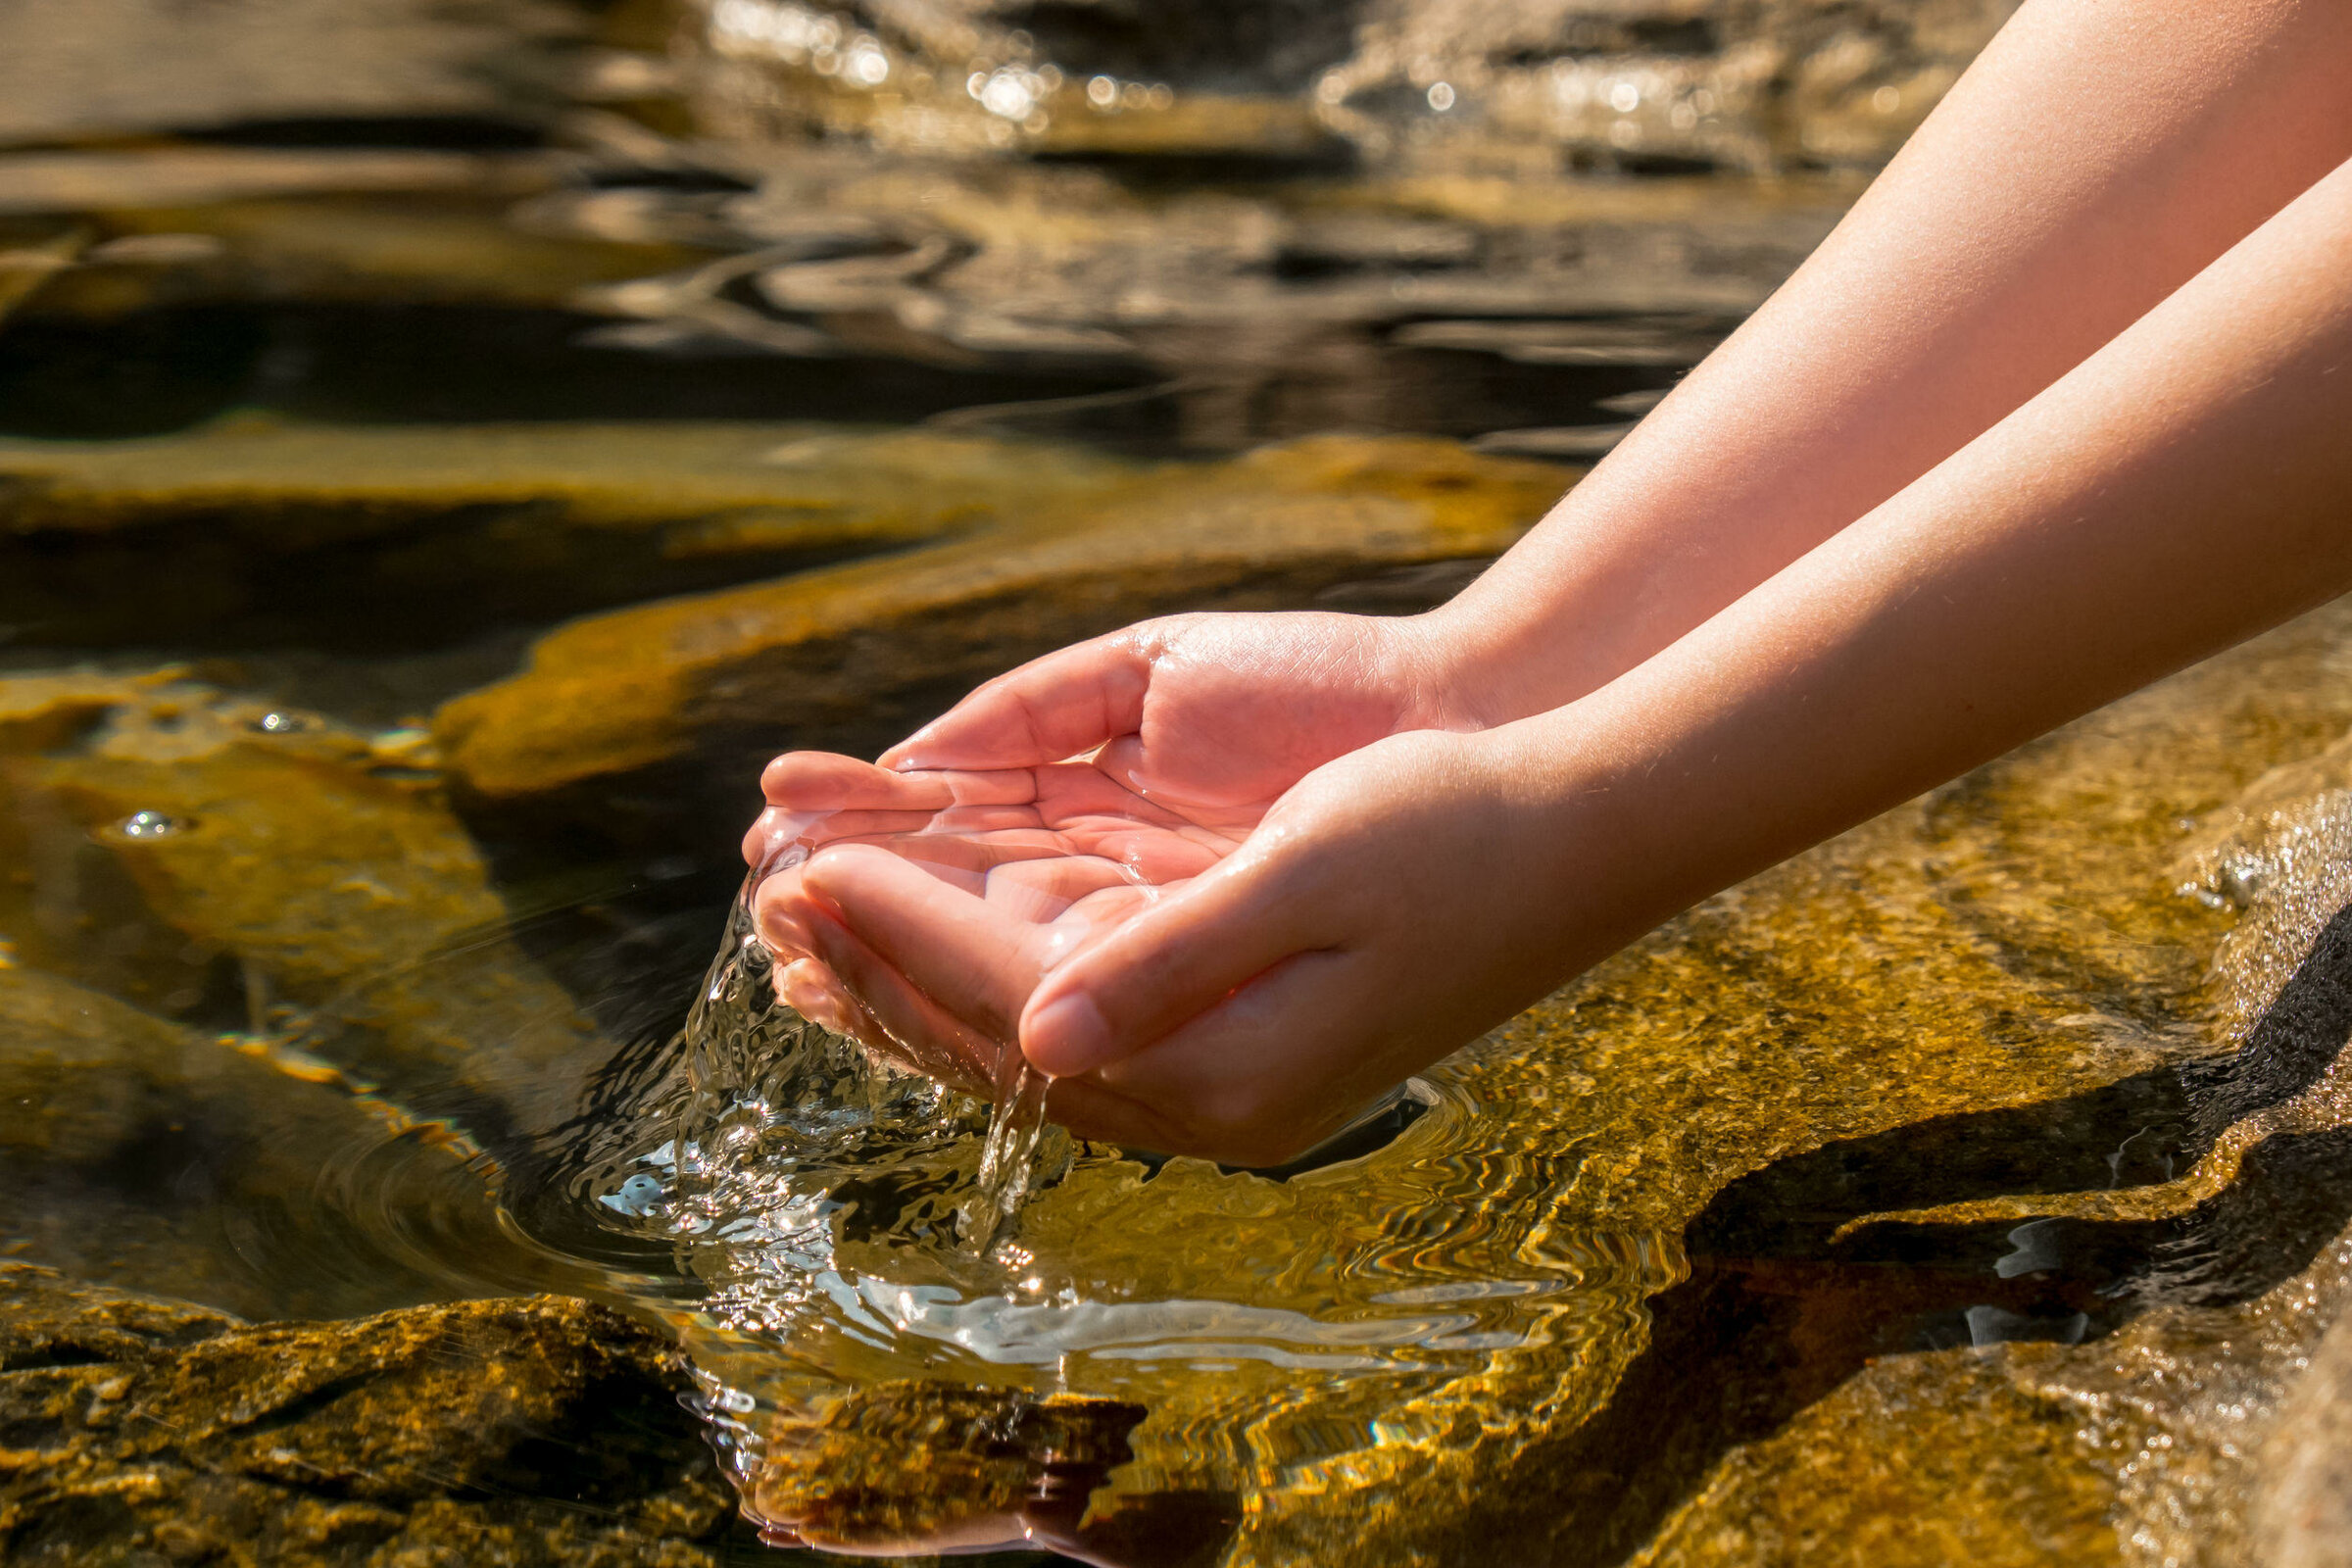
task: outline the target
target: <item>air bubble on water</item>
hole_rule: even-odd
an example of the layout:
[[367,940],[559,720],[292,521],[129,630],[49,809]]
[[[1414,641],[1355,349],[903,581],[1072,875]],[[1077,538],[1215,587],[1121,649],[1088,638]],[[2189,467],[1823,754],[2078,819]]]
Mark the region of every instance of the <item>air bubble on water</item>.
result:
[[193,825],[189,820],[154,810],[139,810],[119,823],[116,830],[122,837],[137,840],[161,839],[183,832]]
[[251,721],[250,728],[259,733],[276,735],[302,732],[312,728],[311,721],[301,715],[271,710]]
[[617,1212],[636,1218],[646,1217],[659,1205],[663,1195],[662,1183],[651,1175],[639,1174],[626,1178],[616,1193],[602,1195],[601,1201]]

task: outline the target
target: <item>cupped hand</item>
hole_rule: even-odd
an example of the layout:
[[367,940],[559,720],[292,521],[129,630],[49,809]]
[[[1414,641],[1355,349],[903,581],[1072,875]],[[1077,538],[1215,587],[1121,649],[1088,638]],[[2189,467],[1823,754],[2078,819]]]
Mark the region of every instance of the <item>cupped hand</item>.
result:
[[762,778],[769,805],[745,840],[745,854],[761,875],[754,901],[759,929],[777,960],[778,995],[805,1014],[895,1059],[965,1088],[985,1092],[1015,1034],[1020,1005],[1043,975],[1144,906],[1186,883],[1234,849],[1240,839],[1147,801],[1088,762],[979,770],[888,770],[845,757],[797,752],[775,760]]
[[779,992],[804,1012],[937,1078],[983,1090],[1012,1045],[1055,1078],[1050,1111],[1080,1135],[1257,1164],[1308,1147],[1382,1091],[1511,1012],[1543,989],[1495,985],[1494,959],[1527,946],[1490,917],[1528,877],[1524,849],[1495,828],[1494,793],[1461,793],[1493,749],[1476,746],[1468,702],[1446,688],[1442,656],[1413,622],[1308,613],[1173,616],[1057,653],[992,682],[870,765],[800,753],[774,762],[763,781],[770,806],[745,846],[756,864],[787,846],[801,862],[765,879],[758,900],[762,932],[780,956]]
[[1323,765],[1288,791],[1242,841],[1196,868],[1097,904],[1073,941],[1024,933],[1011,902],[951,886],[879,844],[847,845],[816,854],[806,873],[825,913],[813,945],[864,1004],[894,1013],[894,1031],[945,1041],[976,1062],[1009,1039],[1055,1080],[1048,1108],[1079,1135],[1247,1164],[1275,1164],[1319,1141],[1385,1089],[1530,1004],[1573,966],[1581,950],[1556,832],[1556,797],[1517,747],[1492,736],[1419,731],[1387,737]]
[[1089,755],[1102,772],[1161,807],[1238,837],[1254,824],[1283,793],[1317,766],[1386,736],[1412,729],[1476,729],[1475,695],[1460,691],[1443,635],[1430,617],[1380,617],[1319,612],[1184,614],[1151,620],[1039,659],[976,689],[949,712],[883,755],[882,765],[897,769],[992,769],[1032,767]]

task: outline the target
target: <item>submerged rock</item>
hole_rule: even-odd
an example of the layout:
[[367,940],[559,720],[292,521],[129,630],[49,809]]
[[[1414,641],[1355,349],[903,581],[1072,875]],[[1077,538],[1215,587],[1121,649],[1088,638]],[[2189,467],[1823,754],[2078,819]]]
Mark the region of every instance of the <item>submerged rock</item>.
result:
[[465,1169],[466,1149],[439,1129],[413,1125],[393,1106],[355,1096],[325,1063],[261,1041],[202,1034],[59,978],[20,965],[0,970],[0,1154],[9,1204],[0,1225],[16,1256],[62,1267],[80,1279],[190,1298],[253,1316],[327,1315],[371,1310],[442,1297],[449,1284],[360,1225],[361,1213],[392,1209],[415,1217],[474,1207],[473,1234],[493,1235],[479,1180]]
[[0,756],[1,848],[13,872],[0,890],[0,912],[24,961],[178,1012],[264,1036],[293,1040],[423,1111],[465,1113],[477,1133],[559,1122],[607,1049],[569,998],[514,946],[484,859],[413,756],[301,711],[282,711],[186,683],[33,677],[0,701],[23,751]]
[[0,442],[0,615],[19,644],[80,646],[105,643],[432,647],[466,636],[650,596],[710,587],[786,567],[936,540],[1127,481],[1131,466],[1075,453],[1043,454],[1019,444],[922,432],[866,433],[808,425],[729,423],[475,425],[357,429],[262,423],[131,442]]
[[543,0],[452,6],[410,0],[281,0],[189,8],[159,0],[21,0],[0,17],[0,141],[52,143],[80,137],[302,119],[432,116],[504,117],[547,104],[563,48],[584,32],[574,9]]
[[179,1302],[69,1284],[45,1269],[0,1263],[0,1408],[13,1444],[0,1482],[0,1540],[11,1561],[34,1563],[163,1559],[285,1566],[426,1560],[486,1564],[658,1564],[693,1568],[722,1560],[729,1495],[676,1400],[682,1385],[664,1344],[627,1319],[584,1302],[545,1298],[421,1307],[345,1323],[254,1325]]
[[869,753],[915,726],[973,684],[1028,657],[1152,613],[1190,608],[1271,608],[1311,602],[1316,592],[1398,568],[1497,555],[1557,497],[1574,470],[1474,455],[1448,442],[1330,437],[1267,449],[1228,464],[1162,468],[1092,496],[1045,499],[995,528],[928,550],[582,620],[540,641],[523,674],[447,705],[434,727],[453,774],[470,794],[491,802],[522,801],[593,784],[604,790],[657,767],[693,770],[736,801],[761,760],[781,749],[815,746]]

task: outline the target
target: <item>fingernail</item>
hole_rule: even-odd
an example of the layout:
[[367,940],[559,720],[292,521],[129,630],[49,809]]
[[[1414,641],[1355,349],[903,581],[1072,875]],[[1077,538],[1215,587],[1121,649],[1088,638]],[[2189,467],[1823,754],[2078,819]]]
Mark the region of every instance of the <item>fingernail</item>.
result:
[[1058,999],[1034,1011],[1021,1030],[1021,1049],[1031,1063],[1053,1077],[1065,1077],[1089,1071],[1113,1058],[1116,1044],[1108,1022],[1091,998],[1079,991]]

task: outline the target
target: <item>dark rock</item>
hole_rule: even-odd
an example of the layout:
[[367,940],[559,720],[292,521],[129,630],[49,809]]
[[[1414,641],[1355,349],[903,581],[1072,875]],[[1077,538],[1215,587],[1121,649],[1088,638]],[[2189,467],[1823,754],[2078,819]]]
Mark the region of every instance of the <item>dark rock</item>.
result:
[[255,1325],[169,1300],[70,1284],[43,1268],[0,1264],[0,1547],[14,1563],[195,1560],[243,1565],[338,1565],[352,1562],[463,1561],[471,1564],[659,1564],[690,1568],[716,1561],[731,1512],[729,1494],[676,1399],[683,1383],[663,1342],[605,1308],[552,1297],[408,1309],[349,1323]]

